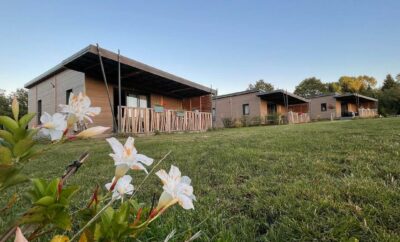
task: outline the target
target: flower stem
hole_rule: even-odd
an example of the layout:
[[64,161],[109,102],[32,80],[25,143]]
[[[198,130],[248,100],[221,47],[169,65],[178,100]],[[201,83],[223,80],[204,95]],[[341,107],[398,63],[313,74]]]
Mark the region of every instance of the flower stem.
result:
[[137,189],[136,188],[130,198],[130,201],[134,196],[140,189],[143,185],[144,183],[153,172],[157,166],[163,162],[170,154],[172,151],[170,150],[167,154],[163,155],[165,156],[157,162],[146,176],[139,185]]

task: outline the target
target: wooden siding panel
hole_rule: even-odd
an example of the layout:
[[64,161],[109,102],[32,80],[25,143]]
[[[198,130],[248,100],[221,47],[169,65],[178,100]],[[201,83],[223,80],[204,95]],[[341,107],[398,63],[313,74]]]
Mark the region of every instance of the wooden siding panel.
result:
[[[91,102],[92,107],[101,107],[101,113],[93,118],[93,126],[99,126],[113,127],[113,115],[109,103],[106,88],[104,82],[100,80],[96,79],[92,77],[86,76],[85,87],[86,91],[86,95],[90,96]],[[113,96],[113,86],[109,85],[110,96],[112,104],[114,99]]]

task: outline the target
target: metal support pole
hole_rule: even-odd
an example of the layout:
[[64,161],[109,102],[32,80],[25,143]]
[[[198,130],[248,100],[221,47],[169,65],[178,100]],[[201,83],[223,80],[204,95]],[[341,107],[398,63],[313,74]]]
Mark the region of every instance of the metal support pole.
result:
[[122,114],[121,99],[122,101],[121,92],[121,73],[120,56],[120,50],[118,50],[118,133],[121,133],[122,131],[121,120],[122,122]]
[[97,43],[97,48],[98,52],[99,60],[102,72],[103,78],[105,85],[107,93],[109,103],[112,116],[113,122],[113,132],[115,132],[115,129],[117,125],[116,122],[114,114],[114,109],[111,100],[106,76],[102,59],[99,46]]

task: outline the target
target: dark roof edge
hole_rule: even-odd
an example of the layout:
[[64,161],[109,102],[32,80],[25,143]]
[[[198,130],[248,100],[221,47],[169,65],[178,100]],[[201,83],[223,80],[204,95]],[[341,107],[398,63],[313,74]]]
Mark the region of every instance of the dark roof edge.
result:
[[377,99],[363,95],[355,93],[346,93],[344,94],[340,94],[335,96],[335,98],[337,98],[349,96],[354,96],[358,97],[357,96],[365,99],[377,102],[379,100]]
[[[121,63],[140,69],[145,71],[165,78],[188,86],[202,90],[209,93],[215,94],[218,92],[211,88],[206,87],[202,85],[180,77],[174,75],[169,73],[145,64],[121,55],[120,57]],[[90,45],[64,60],[59,64],[25,84],[25,88],[29,88],[38,83],[42,81],[52,75],[64,69],[66,64],[72,61],[89,52],[97,55],[97,46]],[[117,62],[118,54],[108,50],[101,48],[100,49],[103,58],[107,58],[113,60]]]
[[225,94],[214,97],[214,99],[219,99],[235,96],[243,95],[253,93],[258,93],[256,92],[260,93],[260,91],[258,90],[246,90],[244,91],[237,92],[226,94]]
[[294,98],[296,98],[305,102],[310,102],[310,100],[302,97],[290,92],[286,91],[282,89],[278,89],[276,90],[265,92],[259,92],[261,93],[257,95],[260,96],[261,96],[274,93],[280,93],[278,92],[285,94]]

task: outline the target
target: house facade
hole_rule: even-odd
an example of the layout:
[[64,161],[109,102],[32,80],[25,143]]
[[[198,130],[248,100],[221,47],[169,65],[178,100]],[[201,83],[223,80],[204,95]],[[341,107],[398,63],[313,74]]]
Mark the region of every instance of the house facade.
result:
[[336,119],[348,117],[353,117],[357,116],[362,117],[374,117],[378,115],[377,109],[378,107],[378,100],[373,98],[358,94],[343,94],[334,93],[330,94],[326,94],[310,98],[310,114],[312,120],[327,119]]
[[224,119],[230,119],[231,121],[240,120],[241,118],[260,120],[261,124],[268,123],[268,118],[274,116],[278,116],[282,122],[295,123],[308,122],[308,100],[283,90],[277,90],[268,92],[264,92],[256,90],[251,90],[247,91],[244,91],[217,96],[213,98],[213,116],[216,127],[224,127]]
[[[36,125],[40,122],[39,118],[42,113],[47,112],[51,114],[58,111],[58,105],[68,103],[70,93],[76,94],[82,92],[89,96],[93,106],[102,108],[101,114],[95,117],[93,125],[99,125],[111,127],[122,132],[135,133],[145,133],[158,131],[165,132],[193,130],[206,130],[212,126],[211,110],[212,96],[216,92],[210,88],[160,70],[104,49],[90,45],[82,50],[63,61],[58,65],[24,85],[29,90],[28,97],[28,106],[29,112],[38,112],[38,118],[30,125]],[[121,105],[119,105],[119,94],[121,94]],[[117,88],[120,79],[121,88]],[[103,75],[102,65],[104,70],[105,79]]]

